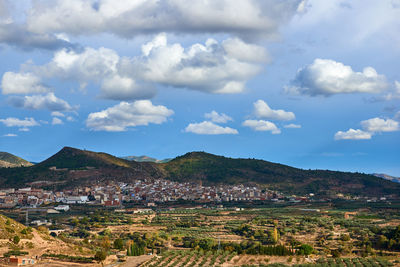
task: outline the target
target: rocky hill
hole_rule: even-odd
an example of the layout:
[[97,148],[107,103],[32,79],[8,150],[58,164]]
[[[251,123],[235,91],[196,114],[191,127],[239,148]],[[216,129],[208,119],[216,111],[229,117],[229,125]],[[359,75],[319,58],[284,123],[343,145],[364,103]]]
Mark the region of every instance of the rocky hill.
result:
[[32,166],[33,164],[21,158],[7,152],[0,152],[0,168],[3,167],[11,167]]

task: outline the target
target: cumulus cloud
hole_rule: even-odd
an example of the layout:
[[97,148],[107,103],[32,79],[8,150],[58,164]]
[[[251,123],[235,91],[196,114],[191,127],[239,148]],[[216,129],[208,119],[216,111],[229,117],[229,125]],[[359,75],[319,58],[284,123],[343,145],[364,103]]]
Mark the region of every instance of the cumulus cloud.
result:
[[2,94],[23,94],[38,93],[42,93],[48,91],[48,88],[42,85],[40,77],[36,76],[35,74],[29,73],[23,73],[5,72],[2,78],[2,84],[1,82],[2,90]]
[[286,124],[288,125],[284,125],[284,128],[298,129],[301,128],[301,125],[295,124]]
[[242,93],[245,89],[246,82],[261,71],[261,63],[265,61],[267,57],[265,49],[260,46],[246,43],[238,38],[228,39],[220,43],[212,39],[208,39],[204,44],[198,43],[185,47],[178,43],[168,44],[166,33],[161,33],[142,46],[142,54],[131,58],[119,56],[116,51],[102,47],[96,49],[88,47],[80,50],[62,49],[56,52],[50,62],[41,66],[29,66],[31,73],[23,74],[44,79],[56,78],[75,81],[79,83],[81,89],[85,88],[90,82],[100,86],[100,97],[115,100],[126,100],[149,99],[156,94],[155,84],[157,84],[194,90],[210,93],[227,94]]
[[[88,83],[92,82],[100,85],[101,92],[100,97],[108,99],[119,100],[126,100],[150,98],[156,94],[155,88],[144,82],[139,82],[132,78],[135,74],[122,72],[119,66],[124,63],[123,59],[118,55],[116,51],[102,47],[98,49],[87,47],[85,49],[77,51],[76,50],[64,49],[57,51],[50,62],[46,65],[34,67],[32,71],[39,73],[42,77],[49,78],[57,77],[61,79],[76,81],[80,84],[80,88],[84,89]],[[130,64],[129,60],[125,59],[125,63]]]
[[53,111],[52,113],[51,111],[51,116],[56,117],[64,117],[66,116],[62,113],[58,111]]
[[295,115],[293,112],[289,112],[279,109],[280,110],[275,110],[271,109],[265,101],[261,100],[257,100],[253,105],[254,105],[254,111],[255,115],[259,118],[265,118],[275,120],[291,120],[295,119]]
[[[142,50],[143,56],[135,58],[131,60],[131,72],[135,73],[143,80],[162,84],[175,87],[186,88],[211,93],[229,94],[234,93],[239,93],[244,91],[246,81],[257,74],[261,69],[260,62],[263,56],[264,48],[254,45],[247,44],[238,39],[229,39],[219,43],[215,40],[209,39],[203,44],[197,43],[187,48],[182,47],[180,43],[168,44],[166,34],[160,34],[151,41],[142,46]],[[241,51],[245,48],[249,48],[246,54]],[[256,57],[255,53],[261,53],[259,57]]]
[[39,126],[40,124],[33,118],[26,118],[22,120],[17,118],[11,117],[9,117],[5,119],[0,119],[0,122],[4,124],[7,127],[28,127]]
[[350,128],[348,131],[344,132],[343,131],[339,131],[335,134],[334,139],[337,140],[362,140],[371,139],[372,135],[370,132],[366,132],[359,129],[354,129]]
[[30,50],[35,48],[44,49],[54,50],[59,49],[65,47],[74,48],[78,45],[73,44],[66,40],[59,38],[56,34],[38,33],[31,32],[27,29],[25,24],[17,24],[11,21],[7,21],[5,22],[0,22],[0,43],[2,43],[20,48],[24,50]]
[[397,121],[390,119],[373,118],[371,119],[365,120],[361,122],[361,124],[364,130],[371,132],[389,132],[398,131],[400,130],[399,123]]
[[257,131],[269,131],[273,134],[280,134],[281,132],[281,130],[273,123],[269,121],[261,120],[246,120],[241,124],[244,126],[249,127],[254,130]]
[[232,134],[238,134],[238,130],[228,127],[223,127],[216,124],[210,121],[204,121],[200,123],[191,123],[185,128],[185,132],[189,132],[197,134],[207,135],[211,135]]
[[156,89],[152,86],[148,84],[140,84],[132,78],[128,77],[122,77],[118,74],[105,78],[102,83],[101,88],[102,93],[101,97],[108,99],[118,100],[131,99],[144,99],[153,97],[156,93]]
[[53,117],[52,121],[52,125],[59,125],[63,124],[63,122],[60,118],[56,117]]
[[229,121],[233,121],[233,119],[229,116],[223,113],[219,113],[214,110],[209,113],[205,113],[204,116],[205,118],[209,119],[213,122],[218,123],[227,123]]
[[151,124],[149,123],[160,124],[166,121],[168,117],[174,114],[173,111],[161,105],[153,105],[151,101],[147,100],[139,100],[131,103],[125,102],[118,103],[119,104],[101,111],[100,112],[90,113],[86,121],[86,125],[89,129],[97,131],[109,131],[113,132],[126,131],[127,127],[132,127]]
[[[370,139],[375,133],[400,131],[400,124],[398,121],[391,119],[384,119],[376,117],[377,118],[372,118],[367,120],[361,121],[361,125],[364,130],[356,129],[358,130],[350,129],[347,132],[339,131],[335,134],[335,140],[350,139],[348,140]],[[396,120],[396,114],[394,118]]]
[[203,1],[197,0],[188,2],[184,0],[119,1],[105,0],[94,1],[74,0],[65,1],[61,0],[51,1],[34,1],[31,8],[28,12],[27,26],[30,31],[36,33],[56,33],[63,32],[76,35],[83,35],[99,33],[112,33],[125,38],[131,38],[141,34],[151,34],[160,32],[181,33],[223,33],[252,38],[263,37],[276,38],[279,26],[290,20],[297,11],[301,1],[261,0],[249,0],[235,1],[225,0]]
[[316,58],[313,63],[298,70],[297,74],[291,85],[287,86],[285,89],[288,93],[303,94],[314,96],[319,95],[328,96],[336,94],[349,93],[380,93],[386,90],[388,87],[385,76],[378,74],[374,68],[370,67],[364,68],[362,72],[355,72],[351,67],[339,62],[333,60]]
[[66,101],[56,97],[53,93],[49,93],[45,95],[36,95],[20,97],[14,96],[9,98],[9,103],[16,107],[34,110],[45,109],[52,111],[71,111],[76,108],[71,107]]

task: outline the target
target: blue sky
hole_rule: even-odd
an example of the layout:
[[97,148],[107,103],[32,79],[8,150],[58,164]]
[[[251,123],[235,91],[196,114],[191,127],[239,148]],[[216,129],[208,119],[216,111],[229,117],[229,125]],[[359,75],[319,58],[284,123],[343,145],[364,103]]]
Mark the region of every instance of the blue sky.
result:
[[162,159],[173,157],[192,151],[203,151],[233,157],[258,158],[308,169],[325,169],[359,171],[368,173],[379,172],[400,176],[400,76],[399,72],[400,46],[400,0],[371,1],[308,1],[254,0],[232,1],[137,0],[133,1],[84,0],[32,0],[14,1],[0,0],[0,150],[9,152],[35,162],[45,159],[65,146],[104,152],[119,156],[146,155]]

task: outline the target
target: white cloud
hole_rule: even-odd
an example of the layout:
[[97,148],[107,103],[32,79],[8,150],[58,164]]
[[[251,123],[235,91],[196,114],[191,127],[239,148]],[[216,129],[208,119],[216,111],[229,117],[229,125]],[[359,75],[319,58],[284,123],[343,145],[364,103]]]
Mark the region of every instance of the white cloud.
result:
[[313,63],[298,70],[297,74],[291,85],[286,87],[285,90],[290,93],[305,94],[313,96],[320,95],[326,96],[343,93],[380,93],[386,90],[388,87],[385,76],[378,74],[374,68],[369,67],[364,68],[362,72],[354,72],[351,67],[347,66],[342,63],[327,59],[322,59],[316,58]]
[[5,134],[2,136],[7,137],[17,137],[17,135],[16,134],[8,133],[10,134]]
[[75,109],[69,105],[66,101],[56,97],[53,93],[49,93],[45,95],[36,95],[20,97],[14,96],[9,98],[9,103],[16,107],[35,110],[43,109],[47,109],[51,111],[71,111]]
[[233,119],[229,116],[223,113],[219,113],[213,110],[209,113],[205,113],[204,116],[205,118],[209,119],[213,122],[218,123],[227,123],[229,121],[233,121]]
[[281,132],[281,130],[273,123],[269,121],[261,120],[246,120],[241,124],[244,126],[249,127],[254,130],[257,131],[269,131],[273,134],[280,134]]
[[265,118],[275,120],[291,120],[295,119],[295,115],[293,112],[289,112],[282,110],[274,110],[269,107],[267,103],[262,100],[258,100],[253,104],[254,106],[254,111],[255,115],[259,118]]
[[120,59],[119,55],[114,50],[101,47],[98,49],[87,47],[82,51],[78,51],[63,49],[55,53],[51,62],[39,69],[40,73],[44,76],[55,77],[78,80],[83,86],[89,81],[93,80],[97,80],[102,77],[106,77],[113,75],[117,72],[117,65]]
[[270,59],[266,51],[263,47],[257,45],[251,44],[246,43],[241,40],[237,38],[228,39],[223,42],[222,45],[228,56],[235,58],[242,61],[249,62],[259,62],[261,63],[266,62]]
[[[356,129],[358,130],[350,129],[347,132],[339,131],[335,134],[335,140],[350,139],[348,140],[371,139],[374,134],[378,132],[389,132],[400,131],[400,124],[398,121],[391,119],[384,119],[376,117],[377,118],[372,118],[367,120],[361,121],[361,125],[364,130]],[[396,120],[396,114],[394,118]]]
[[351,128],[347,131],[346,132],[340,131],[337,132],[334,137],[335,140],[362,140],[371,139],[372,135],[371,133],[363,131],[359,129],[355,129],[357,130]]
[[52,121],[52,125],[59,125],[63,124],[63,122],[60,118],[56,117],[53,117]]
[[17,118],[11,117],[9,117],[5,119],[0,119],[0,123],[1,121],[5,126],[10,127],[28,127],[39,126],[40,124],[33,118],[26,118],[22,120]]
[[288,124],[283,126],[285,127],[283,128],[289,128],[296,129],[301,128],[301,125],[295,124]]
[[29,31],[24,24],[19,24],[13,21],[11,18],[1,21],[1,15],[0,18],[0,43],[2,43],[20,48],[24,50],[30,50],[36,48],[54,50],[59,49],[63,47],[67,47],[74,48],[78,45],[73,44],[68,41],[64,39],[60,38],[61,36],[53,34],[42,33],[34,33]]
[[363,129],[369,132],[389,132],[398,131],[400,130],[399,123],[397,121],[390,119],[372,118],[372,119],[365,120],[361,122]]
[[67,121],[72,122],[76,120],[71,116],[69,116],[65,119],[67,119]]
[[75,35],[85,35],[99,33],[110,33],[118,35],[124,38],[131,38],[141,34],[151,34],[160,32],[181,33],[223,33],[254,38],[259,37],[265,37],[276,38],[279,26],[290,20],[297,11],[300,1],[264,0],[245,0],[237,1],[223,0],[203,1],[197,0],[193,1],[177,0],[123,1],[101,0],[97,1],[71,0],[67,1],[59,0],[51,1],[34,1],[31,8],[28,12],[27,26],[30,31],[36,33],[58,33],[62,32]]
[[[257,60],[255,55],[256,51],[266,51],[260,46],[247,44],[238,39],[230,39],[226,40],[220,44],[215,40],[209,39],[203,44],[197,43],[187,48],[182,47],[180,43],[168,44],[165,34],[160,34],[151,41],[142,47],[143,56],[132,59],[130,63],[131,72],[136,73],[139,78],[145,81],[154,82],[175,87],[186,88],[211,93],[230,94],[244,92],[246,81],[261,71],[260,60],[263,56],[262,52]],[[242,53],[243,47],[249,48],[247,54]]]
[[31,130],[29,128],[25,127],[18,129],[18,131],[24,132],[28,132]]
[[58,111],[53,111],[52,113],[51,111],[51,116],[56,117],[64,117],[66,116],[62,113]]
[[48,88],[42,85],[39,77],[31,73],[23,73],[5,72],[2,78],[2,94],[23,94],[38,93],[42,93],[48,91]]
[[208,39],[204,44],[198,43],[185,47],[178,43],[168,44],[166,33],[161,33],[142,46],[142,54],[131,58],[119,56],[116,51],[102,47],[97,49],[87,47],[81,50],[62,49],[56,52],[50,62],[41,66],[29,65],[30,71],[44,79],[58,78],[79,82],[81,90],[85,88],[90,82],[100,86],[100,97],[115,100],[131,100],[152,98],[156,94],[155,83],[163,85],[200,91],[209,93],[226,94],[242,93],[245,89],[246,82],[262,70],[261,63],[266,60],[266,50],[261,46],[246,43],[237,38],[226,40],[220,43],[212,39]]
[[153,97],[156,93],[156,89],[153,86],[145,84],[138,84],[138,82],[133,79],[129,77],[122,77],[118,74],[105,78],[102,83],[101,88],[102,93],[101,97],[108,99],[118,100],[129,99],[144,99]]
[[88,83],[92,82],[100,85],[101,92],[100,97],[115,100],[127,100],[151,98],[155,95],[156,91],[154,87],[143,81],[139,82],[133,77],[138,76],[134,73],[128,73],[120,68],[125,68],[132,69],[130,59],[120,57],[115,50],[102,47],[98,49],[87,47],[81,51],[76,51],[67,49],[63,49],[55,53],[51,61],[47,64],[43,66],[33,67],[33,71],[40,74],[42,77],[51,78],[56,77],[69,80],[76,81],[80,84],[80,88],[84,89]]
[[238,130],[228,127],[224,127],[217,125],[210,121],[204,121],[200,123],[191,123],[185,128],[185,132],[189,132],[197,134],[207,135],[211,135],[232,134],[238,134]]
[[173,111],[161,105],[153,105],[151,101],[147,100],[139,100],[131,103],[124,102],[119,103],[119,104],[101,111],[100,112],[90,113],[86,121],[86,125],[89,129],[97,131],[110,131],[115,132],[127,130],[125,128],[151,124],[149,123],[160,124],[166,121],[168,117],[174,113]]

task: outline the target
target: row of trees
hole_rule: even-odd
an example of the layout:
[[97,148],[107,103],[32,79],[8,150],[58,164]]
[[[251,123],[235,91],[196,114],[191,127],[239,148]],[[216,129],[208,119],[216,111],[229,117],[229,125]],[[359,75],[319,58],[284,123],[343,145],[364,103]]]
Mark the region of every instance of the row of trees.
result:
[[210,238],[200,239],[192,237],[184,237],[182,241],[183,241],[183,247],[197,249],[207,251],[214,251],[221,250],[226,251],[235,252],[239,254],[250,254],[273,255],[281,256],[294,255],[296,254],[301,255],[310,255],[313,251],[313,247],[309,245],[305,244],[301,244],[296,247],[292,249],[287,247],[283,245],[264,245],[260,242],[256,241],[244,241],[240,243],[230,242],[222,242],[218,243],[213,239]]

